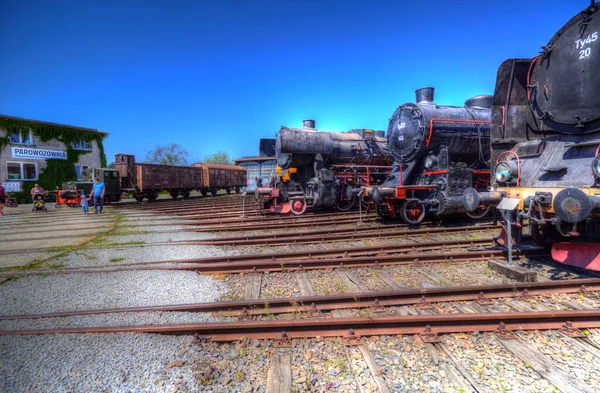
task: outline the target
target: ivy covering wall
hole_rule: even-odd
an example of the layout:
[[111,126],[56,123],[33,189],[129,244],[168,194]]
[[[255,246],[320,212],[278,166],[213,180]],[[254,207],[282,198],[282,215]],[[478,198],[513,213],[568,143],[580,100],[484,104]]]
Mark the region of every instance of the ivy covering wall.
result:
[[11,193],[20,203],[31,202],[30,191],[36,182],[46,190],[53,190],[61,187],[63,182],[75,181],[77,177],[74,165],[79,161],[79,155],[89,153],[89,151],[73,149],[72,144],[86,141],[90,144],[95,141],[100,152],[101,167],[105,168],[107,164],[103,143],[106,134],[68,128],[50,124],[42,124],[29,121],[0,117],[0,130],[6,131],[6,136],[0,138],[0,151],[10,143],[10,136],[14,133],[19,133],[25,138],[31,130],[34,137],[42,142],[47,142],[53,139],[61,142],[66,146],[67,160],[50,159],[46,160],[46,167],[42,173],[38,175],[38,182],[27,181],[22,182],[22,192],[16,193]]

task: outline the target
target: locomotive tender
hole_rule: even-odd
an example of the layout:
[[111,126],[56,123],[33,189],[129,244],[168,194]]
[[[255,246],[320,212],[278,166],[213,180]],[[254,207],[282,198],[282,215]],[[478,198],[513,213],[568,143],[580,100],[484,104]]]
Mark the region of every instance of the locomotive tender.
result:
[[357,198],[347,191],[353,187],[383,180],[391,168],[392,158],[388,148],[384,132],[361,129],[357,129],[346,132],[325,132],[316,130],[314,120],[303,120],[303,128],[290,128],[282,126],[276,138],[275,151],[277,163],[276,173],[267,186],[259,185],[255,193],[263,201],[263,207],[275,213],[286,213],[291,212],[297,215],[303,214],[308,207],[317,208],[336,208],[340,210],[348,210],[353,206]]
[[209,191],[215,197],[218,190],[224,188],[228,194],[232,189],[238,192],[246,185],[246,168],[230,165],[208,164],[198,163],[191,166],[180,166],[140,163],[136,163],[134,155],[118,154],[115,157],[115,166],[119,174],[121,191],[133,193],[135,199],[140,202],[146,197],[150,201],[156,200],[160,191],[168,191],[175,200],[181,194],[184,199],[188,198],[192,190],[199,190],[205,197]]
[[500,65],[497,75],[492,111],[491,146],[491,162],[496,166],[491,174],[492,192],[482,192],[471,189],[464,192],[464,206],[472,209],[496,205],[505,197],[518,199],[516,222],[511,229],[519,242],[525,226],[533,239],[541,245],[552,246],[552,256],[557,262],[600,271],[600,154],[600,53],[600,20],[599,5],[592,1],[591,5],[568,21],[552,38],[539,55],[531,59],[508,59]]
[[[429,87],[416,90],[416,103],[407,103],[398,107],[391,117],[388,127],[388,143],[395,160],[392,173],[381,186],[365,187],[364,195],[375,203],[379,215],[384,219],[400,217],[406,223],[415,225],[421,223],[429,213],[438,216],[467,213],[462,204],[462,193],[467,188],[472,187],[478,190],[487,190],[489,183],[489,148],[491,96],[476,96],[467,100],[464,107],[438,105],[434,103],[434,89]],[[487,209],[467,214],[474,218],[479,218],[487,214]]]

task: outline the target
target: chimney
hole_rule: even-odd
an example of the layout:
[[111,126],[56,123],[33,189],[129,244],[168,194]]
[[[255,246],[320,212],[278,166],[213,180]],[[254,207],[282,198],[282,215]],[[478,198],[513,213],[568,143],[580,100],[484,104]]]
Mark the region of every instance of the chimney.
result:
[[302,121],[303,123],[303,128],[315,129],[315,120],[307,119]]
[[425,87],[427,88],[422,88],[415,91],[416,97],[416,102],[419,103],[433,103],[434,101],[434,88],[432,87]]

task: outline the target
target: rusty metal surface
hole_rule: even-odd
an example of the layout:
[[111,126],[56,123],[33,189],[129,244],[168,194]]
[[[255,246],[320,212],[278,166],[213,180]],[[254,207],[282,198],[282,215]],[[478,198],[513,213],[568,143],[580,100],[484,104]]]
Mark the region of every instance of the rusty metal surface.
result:
[[386,306],[415,305],[425,303],[479,300],[482,296],[488,300],[500,298],[530,298],[534,296],[558,293],[576,293],[587,294],[600,291],[600,279],[587,279],[501,284],[478,286],[463,286],[386,291],[379,291],[319,296],[307,296],[288,298],[275,298],[256,300],[244,300],[174,305],[89,310],[27,315],[0,316],[1,320],[41,318],[131,312],[147,312],[168,311],[191,312],[220,312],[219,316],[243,316],[299,312],[310,312],[316,315],[322,311],[355,308],[382,308]]
[[184,324],[79,328],[32,330],[8,330],[0,331],[0,335],[15,335],[85,333],[103,333],[136,332],[172,334],[197,334],[208,338],[213,341],[234,341],[245,337],[260,339],[297,338],[348,336],[351,330],[355,337],[389,334],[418,334],[425,333],[434,334],[468,332],[492,332],[497,331],[501,323],[506,331],[559,329],[566,326],[573,328],[600,328],[600,310],[570,310],[568,311],[554,311],[503,313],[461,314],[448,314],[346,318],[322,318],[294,320],[222,322],[199,324]]

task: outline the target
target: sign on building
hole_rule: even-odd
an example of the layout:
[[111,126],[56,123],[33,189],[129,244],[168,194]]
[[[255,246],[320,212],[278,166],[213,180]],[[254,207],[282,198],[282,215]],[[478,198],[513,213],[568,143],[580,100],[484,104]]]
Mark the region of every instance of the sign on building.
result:
[[3,187],[5,188],[6,192],[20,192],[21,190],[21,183],[19,182],[2,182]]
[[30,148],[24,147],[12,147],[11,149],[13,158],[39,159],[56,159],[67,160],[67,151],[61,151],[41,149]]

